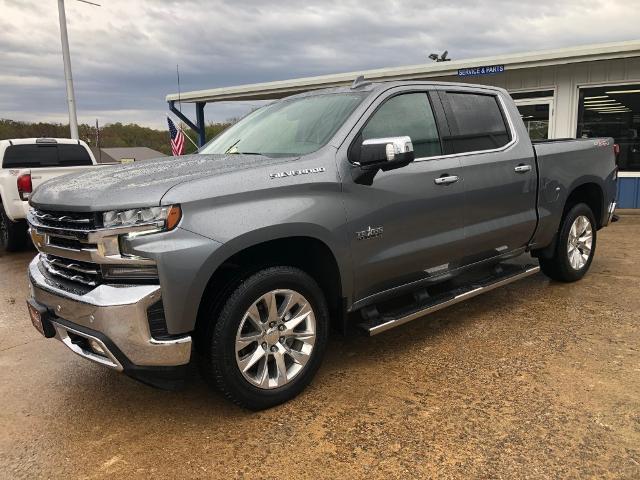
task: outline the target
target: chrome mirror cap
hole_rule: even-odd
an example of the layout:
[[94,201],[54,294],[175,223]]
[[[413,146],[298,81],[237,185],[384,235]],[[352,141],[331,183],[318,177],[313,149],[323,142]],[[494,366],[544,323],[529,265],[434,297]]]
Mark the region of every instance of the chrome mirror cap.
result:
[[390,162],[396,159],[396,155],[406,153],[412,152],[414,151],[411,139],[409,136],[401,136],[397,137],[392,137],[368,139],[363,141],[362,145],[364,146],[385,145],[386,159]]

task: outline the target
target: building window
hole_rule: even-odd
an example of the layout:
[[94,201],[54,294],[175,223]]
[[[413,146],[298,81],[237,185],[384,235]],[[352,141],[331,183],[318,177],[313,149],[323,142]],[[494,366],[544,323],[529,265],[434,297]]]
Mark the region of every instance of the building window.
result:
[[550,132],[551,101],[543,102],[520,103],[516,102],[518,110],[531,140],[544,140],[549,138]]
[[537,91],[515,92],[510,92],[510,96],[515,100],[524,99],[529,99],[546,97],[554,97],[554,90],[539,90]]
[[577,134],[577,138],[608,137],[613,137],[620,148],[620,154],[618,158],[618,164],[621,171],[640,171],[640,139],[637,134],[640,127],[640,84],[632,84],[580,89]]

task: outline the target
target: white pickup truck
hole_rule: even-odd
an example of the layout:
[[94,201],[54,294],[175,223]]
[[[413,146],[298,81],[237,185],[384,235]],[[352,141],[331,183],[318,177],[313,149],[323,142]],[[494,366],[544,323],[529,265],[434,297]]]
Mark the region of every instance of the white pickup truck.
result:
[[84,141],[62,138],[27,138],[19,139],[0,140],[0,250],[13,251],[23,248],[27,240],[27,230],[26,217],[28,209],[28,199],[34,188],[46,181],[59,176],[78,172],[95,165],[96,161],[89,147]]

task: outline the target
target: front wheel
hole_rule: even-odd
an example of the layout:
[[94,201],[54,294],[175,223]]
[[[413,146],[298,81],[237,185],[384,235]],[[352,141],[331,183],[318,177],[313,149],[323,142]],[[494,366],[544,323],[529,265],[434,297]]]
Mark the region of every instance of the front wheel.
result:
[[204,375],[228,398],[237,404],[250,409],[259,410],[285,402],[300,393],[309,383],[319,367],[327,343],[329,319],[327,305],[322,291],[314,280],[304,272],[296,268],[285,266],[278,266],[264,269],[244,279],[226,301],[217,319],[211,318],[202,347],[204,351],[202,357]]
[[594,216],[591,209],[585,203],[579,203],[572,207],[565,215],[559,231],[553,256],[549,258],[540,258],[540,265],[543,272],[552,279],[565,282],[572,282],[581,279],[589,269],[595,252],[596,244],[596,225]]

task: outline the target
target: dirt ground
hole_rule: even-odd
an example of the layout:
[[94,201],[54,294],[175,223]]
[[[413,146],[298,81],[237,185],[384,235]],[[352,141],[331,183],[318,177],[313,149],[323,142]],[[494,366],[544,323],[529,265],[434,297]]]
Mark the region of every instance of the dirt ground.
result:
[[216,393],[209,391],[195,372],[186,389],[177,393],[155,390],[75,356],[60,343],[40,337],[28,320],[24,300],[28,290],[24,270],[34,251],[0,257],[0,478],[417,478],[640,478],[640,216],[623,216],[622,221],[600,232],[597,254],[590,273],[580,282],[568,285],[550,282],[542,273],[372,338],[333,336],[324,364],[310,388],[290,403],[261,413],[250,413],[228,403]]

